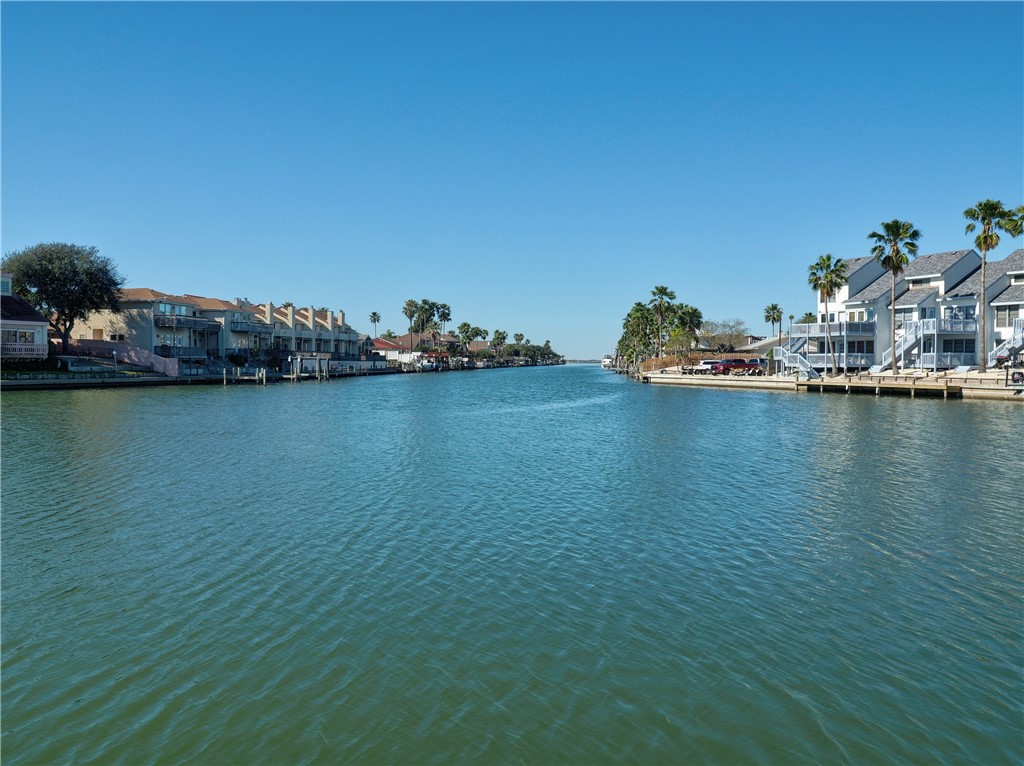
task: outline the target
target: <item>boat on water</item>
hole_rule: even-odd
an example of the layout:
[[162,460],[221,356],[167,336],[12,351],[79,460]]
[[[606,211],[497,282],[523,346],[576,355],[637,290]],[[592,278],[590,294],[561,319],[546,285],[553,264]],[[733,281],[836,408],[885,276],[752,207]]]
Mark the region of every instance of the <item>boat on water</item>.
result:
[[614,364],[613,357],[609,354],[605,354],[601,361],[601,367],[604,369],[612,369]]

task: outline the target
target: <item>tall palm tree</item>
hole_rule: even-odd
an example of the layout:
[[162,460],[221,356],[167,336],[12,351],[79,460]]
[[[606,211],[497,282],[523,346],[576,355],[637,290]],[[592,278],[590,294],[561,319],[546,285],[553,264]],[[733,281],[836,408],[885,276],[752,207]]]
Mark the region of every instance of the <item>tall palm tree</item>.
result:
[[513,337],[516,345],[521,345],[525,337],[523,333],[515,333]]
[[841,259],[833,259],[832,254],[823,254],[808,268],[808,285],[821,296],[825,306],[826,342],[831,352],[833,377],[838,375],[838,368],[834,346],[831,339],[828,306],[829,299],[835,296],[839,290],[847,282],[846,263]]
[[676,294],[666,286],[658,285],[651,292],[652,298],[647,304],[653,308],[658,325],[658,335],[657,340],[658,356],[662,356],[663,332],[664,319],[666,314],[666,306],[676,299]]
[[370,313],[369,320],[374,328],[374,336],[377,336],[377,326],[381,319],[381,315],[375,311]]
[[764,321],[769,322],[772,328],[772,334],[775,334],[775,324],[778,323],[778,345],[781,346],[782,325],[783,313],[781,308],[778,304],[774,303],[767,306],[764,310]]
[[979,316],[979,370],[985,373],[987,366],[986,321],[986,275],[987,253],[997,247],[1000,241],[999,229],[1013,237],[1020,235],[1022,228],[1022,208],[1007,210],[1000,201],[987,199],[964,211],[964,217],[971,222],[966,225],[965,235],[976,230],[976,224],[980,224],[982,230],[975,239],[975,244],[981,255],[981,282]]
[[869,233],[868,238],[877,242],[871,249],[871,253],[884,269],[891,273],[891,346],[892,352],[891,369],[896,372],[896,329],[895,320],[896,302],[895,289],[897,276],[902,273],[909,260],[918,253],[917,241],[922,235],[910,222],[895,220],[881,223],[882,231]]
[[440,323],[441,327],[441,333],[444,334],[447,322],[451,321],[451,307],[447,304],[442,303],[437,305],[437,319]]
[[414,299],[408,299],[404,304],[402,312],[409,322],[409,351],[412,352],[412,335],[413,327],[412,325],[414,317],[416,316],[419,305]]

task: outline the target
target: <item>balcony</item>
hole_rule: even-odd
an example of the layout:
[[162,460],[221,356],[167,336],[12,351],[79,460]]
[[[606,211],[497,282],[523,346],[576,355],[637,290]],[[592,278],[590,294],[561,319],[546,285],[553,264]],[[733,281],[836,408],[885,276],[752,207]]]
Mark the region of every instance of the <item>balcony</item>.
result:
[[795,339],[801,337],[826,337],[826,326],[833,337],[848,336],[861,336],[874,337],[876,325],[875,321],[864,321],[862,322],[840,322],[820,323],[794,324],[791,329],[791,336]]
[[[844,353],[836,352],[836,363],[839,368],[867,368],[875,364],[874,358],[874,354],[856,353]],[[807,360],[811,366],[815,368],[830,369],[832,362],[832,354],[816,353],[806,355]]]
[[208,332],[219,331],[220,325],[218,322],[204,318],[183,316],[179,315],[154,315],[154,326],[164,328],[182,328],[203,330]]
[[937,319],[923,320],[925,324],[923,329],[925,333],[961,334],[972,335],[976,334],[978,327],[978,323],[976,319],[972,318],[968,319],[954,318]]
[[229,323],[231,332],[260,336],[268,337],[272,334],[272,330],[269,324],[261,322],[233,321]]
[[7,358],[46,358],[48,354],[48,348],[47,344],[24,343],[13,342],[0,344],[0,356]]

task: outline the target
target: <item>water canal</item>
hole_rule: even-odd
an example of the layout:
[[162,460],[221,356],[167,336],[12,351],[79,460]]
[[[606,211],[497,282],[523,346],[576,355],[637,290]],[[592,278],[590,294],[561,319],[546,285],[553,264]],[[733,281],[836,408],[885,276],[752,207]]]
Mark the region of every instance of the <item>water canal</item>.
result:
[[1022,759],[1022,411],[1011,404],[645,387],[591,366],[570,366],[247,387],[215,387],[4,393],[2,399],[2,751],[5,764],[78,763],[1020,763]]

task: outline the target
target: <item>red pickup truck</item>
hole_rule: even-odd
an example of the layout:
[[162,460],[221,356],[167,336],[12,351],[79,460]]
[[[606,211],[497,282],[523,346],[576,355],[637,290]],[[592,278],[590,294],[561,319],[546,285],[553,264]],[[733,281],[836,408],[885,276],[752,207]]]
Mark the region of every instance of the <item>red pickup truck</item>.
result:
[[760,371],[760,366],[758,363],[750,362],[744,359],[725,359],[720,362],[712,366],[712,374],[718,375],[723,374],[732,374],[736,372],[745,373]]

